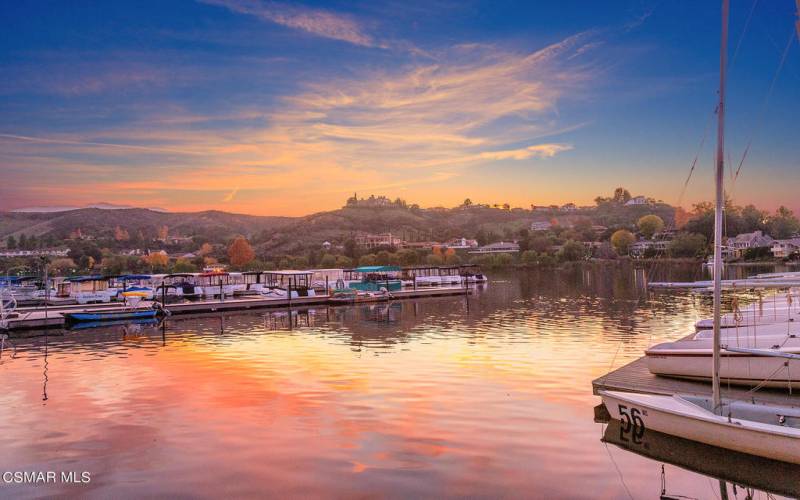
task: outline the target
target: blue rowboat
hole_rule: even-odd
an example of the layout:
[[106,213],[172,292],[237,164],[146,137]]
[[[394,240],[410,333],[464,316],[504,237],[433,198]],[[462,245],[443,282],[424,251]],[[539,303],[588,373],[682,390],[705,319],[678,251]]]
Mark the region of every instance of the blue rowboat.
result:
[[79,322],[118,321],[123,320],[135,320],[153,318],[157,317],[158,311],[154,310],[136,310],[132,311],[106,312],[85,312],[63,313],[68,322],[76,323]]

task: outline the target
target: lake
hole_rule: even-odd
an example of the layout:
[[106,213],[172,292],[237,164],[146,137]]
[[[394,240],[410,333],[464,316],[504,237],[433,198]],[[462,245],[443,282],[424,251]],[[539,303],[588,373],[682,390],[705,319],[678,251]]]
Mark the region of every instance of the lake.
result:
[[[34,471],[75,472],[73,483],[0,484],[1,496],[162,497],[239,497],[243,496],[369,498],[449,497],[602,498],[657,498],[662,488],[662,463],[668,494],[700,498],[720,497],[719,481],[678,462],[693,457],[694,468],[710,464],[711,452],[660,439],[630,452],[614,444],[616,430],[594,421],[599,398],[592,395],[591,380],[642,355],[647,345],[688,335],[697,319],[710,316],[711,296],[681,291],[647,292],[646,281],[697,279],[704,277],[700,265],[643,264],[638,268],[626,263],[577,265],[564,270],[540,270],[488,273],[490,281],[472,296],[398,301],[391,304],[267,311],[168,319],[163,326],[120,326],[9,339],[0,357],[0,468],[3,472]],[[784,490],[759,471],[760,464],[722,457],[722,467],[742,482],[754,475],[779,493]],[[769,269],[730,269],[736,276]],[[673,453],[672,459],[652,458],[660,452]],[[88,473],[89,482],[80,482],[81,473]]]

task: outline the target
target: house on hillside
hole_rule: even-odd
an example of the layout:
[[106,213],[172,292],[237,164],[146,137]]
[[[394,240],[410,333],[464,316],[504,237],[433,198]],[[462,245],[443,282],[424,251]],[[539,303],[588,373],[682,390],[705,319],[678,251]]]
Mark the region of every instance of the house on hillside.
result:
[[577,206],[573,203],[566,203],[559,208],[559,211],[564,212],[574,212],[578,210]]
[[799,251],[800,251],[800,238],[789,238],[791,239],[773,240],[770,250],[775,258],[786,258]]
[[463,238],[455,238],[448,241],[444,244],[445,247],[455,249],[466,249],[478,247],[478,241],[473,239],[468,239],[461,237]]
[[358,246],[363,248],[370,249],[381,247],[396,247],[400,246],[404,243],[401,239],[394,236],[390,233],[374,234],[365,234],[356,236],[355,241]]
[[765,235],[762,231],[758,230],[753,232],[740,234],[733,238],[728,238],[728,246],[732,248],[735,256],[740,258],[749,249],[758,248],[771,247],[774,240],[769,235]]
[[636,196],[627,201],[624,205],[627,206],[645,205],[649,203],[645,196]]
[[551,222],[547,221],[535,221],[531,223],[530,230],[536,232],[540,231],[544,231],[551,230],[552,226]]
[[504,253],[518,253],[520,249],[519,244],[512,242],[498,242],[482,246],[474,250],[469,251],[470,254],[481,254]]

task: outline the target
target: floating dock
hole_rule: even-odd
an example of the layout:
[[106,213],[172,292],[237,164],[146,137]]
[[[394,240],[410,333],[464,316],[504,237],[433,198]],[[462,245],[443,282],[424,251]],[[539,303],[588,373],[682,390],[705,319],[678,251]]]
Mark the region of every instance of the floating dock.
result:
[[[191,314],[210,312],[238,311],[258,309],[303,307],[325,305],[343,305],[331,303],[331,295],[318,295],[310,297],[284,298],[266,298],[258,296],[241,296],[212,300],[204,300],[168,303],[163,308],[172,315]],[[17,316],[8,318],[8,331],[52,328],[62,328],[66,322],[64,313],[120,312],[128,310],[118,302],[86,305],[67,305],[33,308],[22,307],[16,310]],[[454,287],[418,288],[392,292],[392,300],[450,296],[465,296],[472,293],[472,288]],[[141,301],[138,309],[151,309],[155,301]]]
[[[711,397],[712,388],[710,382],[694,381],[653,375],[647,367],[647,360],[643,357],[601,376],[592,382],[593,393],[599,396],[599,391],[606,390],[655,394],[664,395],[685,394]],[[752,393],[750,387],[742,386],[726,385],[724,378],[721,382],[722,397],[743,400],[752,400],[756,402],[796,406],[800,407],[800,391],[795,391],[795,395],[790,395],[788,389],[764,388]]]

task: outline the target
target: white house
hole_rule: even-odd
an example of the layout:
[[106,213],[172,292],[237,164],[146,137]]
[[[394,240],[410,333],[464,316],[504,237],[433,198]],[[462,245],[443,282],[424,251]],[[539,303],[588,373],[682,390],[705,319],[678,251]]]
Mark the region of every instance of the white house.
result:
[[492,243],[478,248],[469,252],[471,254],[501,253],[517,253],[520,249],[518,244],[513,242],[499,242],[495,243]]
[[573,203],[567,203],[563,205],[558,209],[562,212],[574,212],[578,210],[577,206]]
[[546,231],[550,229],[551,229],[552,225],[549,221],[535,221],[531,223],[531,227],[530,227],[532,231]]
[[800,238],[790,238],[792,239],[776,240],[773,241],[771,247],[771,252],[775,258],[785,258],[790,256],[791,254],[800,250]]
[[478,242],[473,239],[468,239],[461,237],[463,238],[455,238],[446,242],[444,246],[448,248],[457,249],[465,249],[474,248],[478,246]]
[[624,205],[627,206],[644,205],[648,204],[648,202],[645,196],[636,196],[627,201]]

